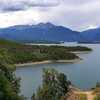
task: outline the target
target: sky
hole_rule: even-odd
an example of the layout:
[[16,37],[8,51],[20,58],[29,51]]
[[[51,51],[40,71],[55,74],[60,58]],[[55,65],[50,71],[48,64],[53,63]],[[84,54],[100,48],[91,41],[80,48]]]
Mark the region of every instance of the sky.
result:
[[73,30],[82,31],[89,29],[94,28],[100,27],[100,0],[0,0],[0,28],[7,27],[15,25],[22,25],[29,24],[29,25],[33,24],[37,24],[41,22],[46,23],[46,22],[50,22],[56,25],[60,25],[73,29]]

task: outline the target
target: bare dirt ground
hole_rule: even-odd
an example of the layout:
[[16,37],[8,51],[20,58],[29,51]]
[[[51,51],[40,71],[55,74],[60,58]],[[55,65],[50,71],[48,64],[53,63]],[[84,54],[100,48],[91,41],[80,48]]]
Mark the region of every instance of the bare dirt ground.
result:
[[[87,99],[88,100],[94,100],[95,95],[94,95],[92,91],[82,91],[77,89],[77,90],[72,91],[70,92],[68,97],[67,100],[80,100],[79,97],[79,95],[83,95],[81,94],[86,95]],[[65,98],[65,100],[66,100],[66,99]]]
[[87,100],[94,100],[94,96],[92,92],[93,91],[84,91],[86,92],[82,91],[75,91],[75,94],[86,94],[87,98]]

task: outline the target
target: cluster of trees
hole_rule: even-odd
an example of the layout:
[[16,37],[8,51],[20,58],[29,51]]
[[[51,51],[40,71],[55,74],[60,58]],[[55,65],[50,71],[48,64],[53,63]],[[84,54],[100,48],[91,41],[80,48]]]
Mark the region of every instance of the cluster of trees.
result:
[[[79,57],[69,51],[80,51],[84,50],[88,51],[91,50],[85,47],[72,47],[48,46],[33,46],[25,45],[9,41],[4,40],[0,40],[0,100],[24,100],[24,98],[23,97],[19,95],[20,89],[20,85],[19,83],[20,79],[16,78],[15,73],[14,75],[15,68],[13,65],[13,64],[18,63],[23,63],[36,61],[51,60],[64,60],[75,59]],[[58,73],[56,70],[52,69],[44,69],[43,72],[43,82],[42,86],[40,86],[36,93],[33,95],[32,100],[61,100],[65,94],[69,91],[70,82],[68,81],[66,76],[62,73]]]
[[64,50],[62,49],[64,48],[59,49],[55,48],[51,50],[52,49],[48,49],[48,46],[46,49],[42,48],[33,49],[33,51],[29,51],[21,49],[21,51],[19,48],[19,51],[17,47],[17,49],[8,50],[8,52],[11,56],[13,62],[15,63],[19,63],[34,62],[38,61],[51,60],[70,60],[78,58],[80,58],[74,54],[70,52],[68,52]]
[[69,51],[73,51],[71,52],[78,51],[92,51],[92,49],[87,47],[81,46],[77,46],[73,47],[64,47]]
[[41,85],[35,94],[33,94],[32,100],[63,100],[63,97],[66,96],[64,95],[68,93],[70,89],[69,88],[69,87],[71,84],[69,80],[67,78],[63,73],[59,73],[54,69],[43,69],[43,82],[42,87]]
[[0,100],[22,100],[23,97],[22,97],[18,95],[20,91],[19,87],[20,87],[19,83],[19,79],[17,78],[16,77],[14,73],[15,67],[12,66],[12,62],[9,58],[9,56],[6,51],[1,49],[0,52]]
[[[56,70],[52,69],[43,69],[43,82],[42,86],[40,86],[36,93],[32,96],[32,100],[61,100],[65,94],[69,92],[69,87],[71,83],[70,82],[67,78],[63,73],[58,73]],[[19,95],[20,89],[20,83],[19,85],[20,79],[16,78],[15,73],[14,75],[15,67],[13,66],[13,62],[11,61],[11,57],[6,49],[0,49],[0,100],[24,100],[25,98]]]
[[[20,79],[16,78],[15,74],[14,73],[15,69],[17,69],[13,65],[14,61],[13,63],[12,57],[8,50],[9,49],[3,48],[5,49],[0,49],[0,100],[24,100],[24,97],[23,97],[19,95],[20,89],[20,83],[19,85]],[[70,82],[68,81],[66,76],[62,73],[58,73],[56,70],[52,69],[44,69],[43,72],[43,83],[41,87],[40,86],[36,93],[36,94],[33,95],[32,100],[60,100],[69,90]]]
[[26,45],[10,41],[6,40],[0,40],[0,48],[6,49],[6,50],[11,57],[11,59],[13,62],[14,63],[20,63],[33,62],[37,61],[52,60],[72,60],[80,57],[76,56],[77,55],[71,52],[73,51],[91,51],[91,49],[86,47],[79,47],[81,46],[76,47],[72,47],[56,46],[40,46],[36,45],[32,46],[30,45]]
[[[32,100],[61,100],[65,94],[69,92],[70,81],[68,81],[67,77],[62,73],[58,73],[56,70],[52,69],[43,69],[43,82],[42,86],[40,86],[36,93],[32,96]],[[0,100],[24,100],[25,98],[19,95],[20,90],[20,86],[19,81],[20,83],[20,79],[16,78],[15,73],[14,75],[15,67],[13,66],[13,62],[11,61],[11,57],[6,49],[0,49]]]

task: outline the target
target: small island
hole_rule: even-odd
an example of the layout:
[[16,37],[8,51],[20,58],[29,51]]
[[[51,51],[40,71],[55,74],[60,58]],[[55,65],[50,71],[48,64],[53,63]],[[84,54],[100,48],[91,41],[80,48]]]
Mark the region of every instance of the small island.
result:
[[79,60],[81,59],[77,56],[78,55],[72,52],[84,52],[91,51],[93,50],[87,47],[75,46],[71,47],[59,46],[52,46],[36,45],[26,45],[21,43],[13,42],[15,41],[4,40],[0,40],[0,53],[5,52],[9,57],[13,63],[18,65],[19,63],[19,65],[24,64],[30,64],[28,63],[32,64],[34,63],[36,64],[40,62],[41,63],[56,62],[77,62],[75,61]]

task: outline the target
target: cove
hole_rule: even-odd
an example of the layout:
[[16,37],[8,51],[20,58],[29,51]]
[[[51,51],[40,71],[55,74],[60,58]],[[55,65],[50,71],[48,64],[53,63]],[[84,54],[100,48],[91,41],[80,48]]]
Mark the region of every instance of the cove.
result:
[[[83,60],[77,63],[56,63],[42,64],[32,65],[28,65],[24,67],[19,67],[17,68],[15,74],[16,72],[16,76],[21,78],[21,94],[25,96],[26,97],[30,98],[32,96],[33,92],[35,92],[38,87],[42,82],[42,69],[46,67],[46,68],[50,67],[48,68],[54,68],[60,72],[62,72],[67,75],[68,78],[72,83],[74,85],[77,87],[82,89],[85,90],[92,88],[96,83],[96,82],[100,82],[100,44],[72,44],[75,45],[86,46],[92,48],[93,50],[93,51],[89,53],[79,54],[78,54]],[[69,45],[65,43],[61,45],[68,46],[66,45]]]

